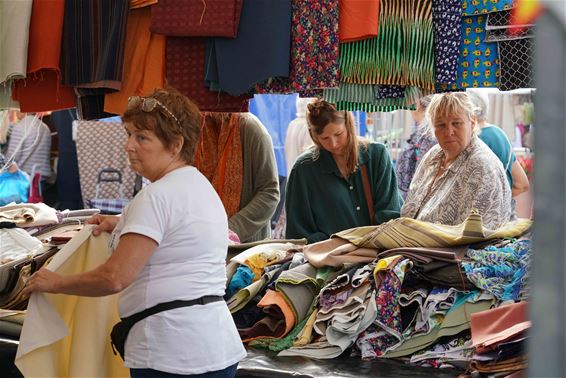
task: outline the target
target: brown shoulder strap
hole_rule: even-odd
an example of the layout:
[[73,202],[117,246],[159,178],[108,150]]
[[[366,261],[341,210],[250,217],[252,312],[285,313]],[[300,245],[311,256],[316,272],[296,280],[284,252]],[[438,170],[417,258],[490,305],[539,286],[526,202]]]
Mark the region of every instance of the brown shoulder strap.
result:
[[370,224],[373,225],[375,224],[374,213],[373,198],[372,200],[371,187],[369,181],[368,173],[367,171],[367,167],[365,164],[361,166],[362,180],[364,188],[364,192],[366,199],[367,204],[370,217]]

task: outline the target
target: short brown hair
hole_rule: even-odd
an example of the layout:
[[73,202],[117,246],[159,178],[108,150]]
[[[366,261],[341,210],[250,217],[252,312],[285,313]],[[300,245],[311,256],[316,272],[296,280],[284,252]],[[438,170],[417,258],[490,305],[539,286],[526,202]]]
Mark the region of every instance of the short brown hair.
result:
[[180,152],[181,158],[188,164],[192,164],[197,144],[200,138],[202,117],[198,108],[194,103],[181,93],[172,87],[168,87],[161,89],[155,89],[147,98],[151,97],[156,99],[172,113],[178,119],[176,120],[164,109],[157,105],[154,110],[150,112],[143,111],[140,106],[128,107],[126,111],[121,118],[124,123],[128,122],[133,124],[138,130],[149,130],[155,133],[158,138],[164,145],[167,149],[171,149],[173,143],[181,137],[183,141],[182,147]]
[[318,140],[317,136],[323,133],[325,127],[330,123],[345,124],[348,140],[346,155],[347,170],[350,174],[356,171],[358,164],[358,150],[359,142],[356,131],[353,116],[350,112],[344,111],[338,111],[334,105],[322,99],[318,99],[307,105],[307,119],[309,128],[309,132],[313,141],[319,150],[322,147]]

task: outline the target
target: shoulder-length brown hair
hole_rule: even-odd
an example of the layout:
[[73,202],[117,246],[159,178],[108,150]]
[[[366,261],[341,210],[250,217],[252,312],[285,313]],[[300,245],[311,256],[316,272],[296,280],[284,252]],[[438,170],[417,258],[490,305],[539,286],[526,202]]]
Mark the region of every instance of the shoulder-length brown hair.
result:
[[347,132],[347,145],[345,150],[346,166],[348,174],[354,173],[358,166],[359,147],[360,143],[364,146],[368,143],[358,138],[355,126],[354,118],[351,112],[343,111],[338,111],[334,105],[322,99],[318,99],[307,105],[307,119],[309,128],[309,132],[318,152],[322,147],[317,137],[323,133],[325,127],[331,123],[344,124]]

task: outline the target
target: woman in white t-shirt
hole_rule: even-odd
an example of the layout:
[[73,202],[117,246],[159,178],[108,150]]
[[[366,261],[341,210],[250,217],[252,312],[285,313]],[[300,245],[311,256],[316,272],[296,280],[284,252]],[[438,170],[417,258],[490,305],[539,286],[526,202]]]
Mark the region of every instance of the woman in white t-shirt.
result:
[[88,222],[98,225],[92,233],[96,235],[103,231],[112,232],[111,245],[113,253],[106,263],[91,271],[71,276],[62,276],[43,268],[31,277],[26,288],[27,292],[46,292],[88,296],[102,296],[121,292],[119,303],[120,318],[126,318],[159,304],[182,300],[190,304],[153,314],[135,323],[128,334],[125,345],[125,365],[130,368],[132,377],[169,377],[173,374],[224,377],[234,377],[238,363],[246,354],[227,306],[223,299],[226,278],[225,263],[228,240],[227,218],[223,205],[210,183],[192,164],[196,144],[199,139],[201,117],[197,106],[173,88],[155,90],[149,97],[132,97],[122,118],[128,137],[126,148],[132,169],[152,182],[139,192],[126,208],[121,217],[97,215]]

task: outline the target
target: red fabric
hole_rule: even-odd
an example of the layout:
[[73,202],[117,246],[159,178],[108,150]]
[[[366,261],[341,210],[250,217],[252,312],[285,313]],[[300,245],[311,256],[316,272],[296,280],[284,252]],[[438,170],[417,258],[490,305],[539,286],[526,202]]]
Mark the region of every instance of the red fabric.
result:
[[484,353],[493,349],[500,343],[510,339],[518,335],[522,332],[530,328],[531,322],[527,320],[528,316],[528,311],[527,302],[520,302],[480,312],[475,313],[471,315],[471,329],[473,345],[476,349],[478,353]]
[[43,199],[40,186],[41,177],[41,173],[35,173],[33,176],[30,187],[29,191],[28,203],[38,203],[43,202]]
[[248,112],[248,101],[251,95],[243,95],[236,97],[230,95],[223,92],[217,92],[211,91],[204,85],[204,71],[205,61],[206,39],[202,38],[174,37],[168,37],[166,44],[166,75],[168,84],[174,87],[181,92],[195,103],[201,111],[224,112]]
[[340,42],[348,42],[371,38],[377,36],[378,28],[379,4],[379,0],[339,0],[339,36]]
[[160,0],[157,5],[153,6],[151,21],[151,32],[172,36],[187,37],[192,36],[196,37],[200,36],[209,37],[227,37],[236,38],[243,0]]
[[72,108],[76,106],[76,96],[72,87],[61,85],[61,78],[59,64],[64,11],[64,0],[52,0],[48,1],[33,1],[28,48],[27,78],[15,80],[12,92],[12,98],[20,103],[21,112],[37,112]]

